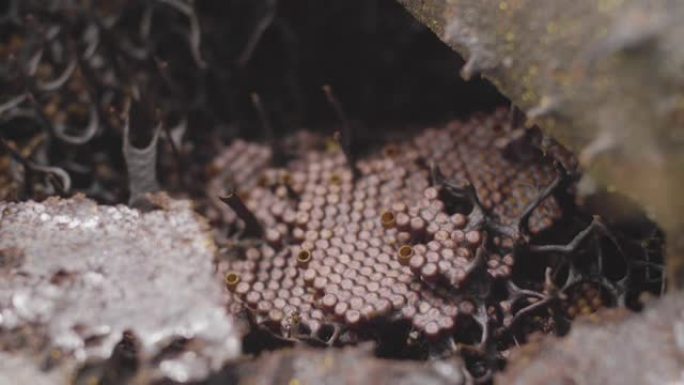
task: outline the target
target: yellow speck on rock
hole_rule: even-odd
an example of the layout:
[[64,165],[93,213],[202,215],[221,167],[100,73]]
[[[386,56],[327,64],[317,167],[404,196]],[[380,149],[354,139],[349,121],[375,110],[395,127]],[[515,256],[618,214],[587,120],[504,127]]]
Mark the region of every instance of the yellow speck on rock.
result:
[[614,10],[618,7],[622,5],[624,1],[622,0],[599,0],[597,3],[597,7],[599,11],[599,12],[606,13],[610,12]]
[[499,4],[499,10],[502,11],[506,11],[508,8],[508,4],[504,1]]
[[298,379],[294,378],[289,381],[288,385],[302,385],[301,381]]
[[527,104],[534,104],[537,99],[536,95],[532,90],[528,89],[522,94],[522,100]]
[[334,360],[332,356],[333,355],[326,355],[323,360],[323,367],[325,371],[332,369],[334,364]]
[[512,42],[515,38],[515,33],[511,31],[508,31],[505,36],[505,40],[508,42]]
[[555,34],[557,31],[558,33],[558,25],[554,22],[549,22],[546,26],[546,30],[548,34]]
[[534,77],[538,75],[539,71],[538,72],[538,68],[536,65],[532,65],[529,67],[528,74],[530,77]]

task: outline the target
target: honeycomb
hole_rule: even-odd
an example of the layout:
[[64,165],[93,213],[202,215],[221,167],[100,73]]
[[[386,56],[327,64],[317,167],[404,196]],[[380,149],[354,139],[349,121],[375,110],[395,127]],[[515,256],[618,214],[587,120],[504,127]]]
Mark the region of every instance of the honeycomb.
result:
[[[468,287],[479,269],[484,268],[487,281],[509,277],[515,262],[513,250],[514,240],[499,236],[491,237],[481,221],[474,221],[467,210],[454,211],[447,207],[450,199],[448,191],[433,182],[431,164],[436,164],[446,179],[471,183],[484,209],[502,223],[510,225],[557,175],[549,159],[509,157],[501,143],[511,136],[504,109],[491,116],[473,118],[466,122],[451,122],[441,129],[427,130],[412,139],[388,144],[381,151],[355,160],[353,171],[339,146],[326,146],[323,138],[303,137],[290,161],[282,167],[269,166],[270,150],[263,145],[238,141],[226,149],[213,165],[220,172],[212,182],[214,192],[221,182],[226,190],[235,191],[264,229],[257,242],[244,248],[235,259],[221,265],[227,286],[235,300],[242,304],[256,324],[285,339],[313,338],[333,342],[342,331],[358,331],[362,326],[379,327],[388,322],[403,322],[423,338],[436,339],[453,334],[464,317],[478,320],[485,309],[480,297]],[[532,213],[529,223],[530,233],[537,233],[552,225],[562,214],[554,197],[548,197]],[[233,214],[225,217],[240,229],[241,216]],[[246,237],[238,232],[236,238]]]

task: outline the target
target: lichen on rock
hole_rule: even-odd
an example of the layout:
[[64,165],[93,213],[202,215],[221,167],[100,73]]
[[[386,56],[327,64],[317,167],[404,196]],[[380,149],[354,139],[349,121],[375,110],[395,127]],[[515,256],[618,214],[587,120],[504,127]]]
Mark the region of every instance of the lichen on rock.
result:
[[525,111],[531,123],[539,124],[545,131],[577,154],[586,176],[609,190],[616,190],[639,202],[667,232],[670,282],[673,286],[684,286],[684,202],[680,197],[684,182],[684,143],[682,139],[683,83],[682,68],[684,57],[680,44],[684,31],[680,21],[684,13],[684,2],[673,0],[576,1],[568,2],[529,0],[513,1],[495,0],[398,0],[413,14],[436,33],[439,38],[466,58],[462,73],[467,78],[480,74],[487,78],[516,105]]
[[618,384],[622,385],[653,384],[680,384],[684,379],[682,368],[684,361],[684,296],[676,292],[652,305],[641,314],[632,314],[622,309],[605,310],[577,322],[568,336],[561,338],[546,338],[517,349],[512,356],[506,372],[498,376],[496,383],[516,385],[566,384]]
[[215,279],[213,261],[214,247],[205,223],[192,211],[189,201],[172,201],[162,196],[155,199],[164,208],[144,213],[122,206],[101,206],[81,196],[70,199],[50,198],[44,202],[0,203],[0,249],[6,261],[14,261],[12,265],[0,270],[0,333],[10,336],[20,329],[39,328],[44,330],[44,350],[58,350],[67,360],[83,364],[114,359],[117,346],[126,345],[133,356],[132,361],[152,378],[167,378],[180,382],[204,378],[240,353],[239,333],[232,319],[225,311],[221,283]]

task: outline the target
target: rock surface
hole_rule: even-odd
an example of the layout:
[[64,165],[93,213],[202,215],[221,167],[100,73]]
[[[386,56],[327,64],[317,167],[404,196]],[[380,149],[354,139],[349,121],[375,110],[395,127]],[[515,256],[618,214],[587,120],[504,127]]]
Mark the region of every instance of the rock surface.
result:
[[[433,30],[442,40],[468,59],[461,72],[467,78],[480,73],[489,79],[534,121],[568,148],[576,151],[582,165],[595,180],[636,200],[648,211],[667,232],[671,284],[684,287],[684,201],[680,198],[684,182],[684,141],[682,137],[684,98],[682,91],[684,55],[681,43],[684,27],[679,21],[684,14],[684,3],[676,0],[560,1],[528,0],[398,0],[421,21]],[[587,193],[594,189],[592,181],[585,184]]]
[[[53,377],[55,369],[45,373],[20,356],[22,351],[41,352],[58,352],[63,365],[111,361],[123,359],[135,369],[140,368],[150,378],[166,378],[179,382],[202,379],[240,353],[240,340],[236,326],[225,311],[221,283],[215,276],[213,263],[214,247],[204,223],[192,211],[189,202],[171,200],[159,195],[155,199],[162,209],[144,213],[123,206],[107,207],[78,196],[71,199],[51,198],[42,203],[0,203],[0,349],[13,358],[2,362],[8,371],[26,374],[33,384]],[[36,338],[16,338],[20,332]]]
[[563,339],[549,338],[524,346],[514,353],[506,371],[497,377],[496,384],[519,385],[567,385],[571,384],[640,385],[684,384],[684,295],[678,293],[663,299],[640,314],[632,315],[621,309],[605,311],[575,324],[569,335]]
[[0,385],[28,384],[35,385],[49,385],[67,383],[69,376],[66,370],[54,370],[49,372],[45,372],[40,369],[36,362],[25,355],[15,354],[0,352]]
[[392,385],[420,384],[425,385],[471,385],[472,381],[466,371],[462,362],[456,359],[430,362],[392,361],[374,358],[371,350],[357,347],[331,350],[301,349],[283,350],[268,354],[255,361],[239,366],[236,372],[241,385],[258,385],[281,384],[298,385],[311,384],[334,385],[340,384],[351,385],[363,384]]

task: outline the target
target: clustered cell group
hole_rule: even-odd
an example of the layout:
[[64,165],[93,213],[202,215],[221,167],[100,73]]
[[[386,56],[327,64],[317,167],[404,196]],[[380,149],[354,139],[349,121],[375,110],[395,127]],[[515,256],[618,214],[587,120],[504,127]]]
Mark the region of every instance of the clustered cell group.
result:
[[[470,182],[484,207],[502,223],[511,223],[556,175],[550,160],[510,158],[498,143],[510,135],[504,110],[486,117],[476,117],[466,122],[453,122],[441,129],[427,130],[413,139],[386,145],[383,151],[358,159],[351,166],[343,151],[325,145],[325,140],[312,140],[309,146],[299,143],[297,155],[283,167],[268,167],[269,148],[262,145],[237,141],[222,156],[222,182],[230,184],[264,229],[261,242],[245,248],[234,260],[222,266],[227,286],[235,300],[240,302],[257,324],[284,338],[316,337],[331,330],[355,330],[361,325],[381,325],[387,322],[406,322],[420,335],[430,339],[454,333],[463,317],[474,317],[485,310],[466,288],[474,270],[482,265],[491,280],[510,276],[515,260],[511,239],[490,238],[480,223],[471,223],[470,212],[453,211],[447,204],[450,198],[441,185],[435,185],[430,164],[437,165],[445,178]],[[548,197],[533,212],[529,221],[530,232],[535,233],[551,226],[562,214],[554,197]],[[255,157],[259,160],[247,173],[242,166],[244,157]],[[232,215],[229,220],[239,223],[240,219]]]

